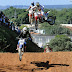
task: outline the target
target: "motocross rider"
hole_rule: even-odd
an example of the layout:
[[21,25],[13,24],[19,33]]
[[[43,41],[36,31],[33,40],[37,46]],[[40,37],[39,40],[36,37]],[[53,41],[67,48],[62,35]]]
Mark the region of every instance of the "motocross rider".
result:
[[49,11],[46,13],[44,13],[44,6],[40,5],[39,2],[37,2],[35,7],[36,7],[38,11],[42,16],[42,21],[43,19],[43,15],[46,21],[47,19],[48,13],[51,11]]
[[[32,40],[31,36],[28,30],[27,31],[27,27],[24,27],[22,30],[22,31],[18,37],[18,38],[22,38],[23,39],[29,37],[29,40],[33,41]],[[20,43],[18,40],[17,50],[16,48],[17,51],[19,47],[18,47]],[[24,43],[26,46],[26,41]],[[26,52],[26,48],[25,46],[25,50]]]
[[33,14],[33,10],[34,2],[32,2],[30,7],[25,11],[28,11],[29,9],[29,21],[32,25],[33,21],[32,23]]

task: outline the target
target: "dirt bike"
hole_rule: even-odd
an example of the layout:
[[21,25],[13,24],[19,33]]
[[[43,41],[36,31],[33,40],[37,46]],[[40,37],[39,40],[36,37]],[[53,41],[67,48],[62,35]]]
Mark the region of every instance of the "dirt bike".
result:
[[23,38],[25,39],[21,38],[16,38],[19,39],[18,43],[19,41],[19,45],[17,45],[17,49],[19,54],[19,60],[21,61],[22,60],[22,56],[25,51],[26,53],[26,49],[24,45],[26,44],[24,44],[28,38]]
[[46,21],[44,17],[41,13],[37,12],[33,14],[35,15],[33,16],[37,17],[35,19],[35,28],[37,31],[39,22],[44,23],[42,22],[47,22],[51,25],[53,25],[55,22],[56,16],[48,16]]
[[[35,25],[35,28],[37,31],[39,22],[44,23],[42,22],[47,22],[51,25],[54,25],[55,23],[56,16],[49,16],[47,15],[47,19],[45,21],[45,17],[39,12],[37,12],[33,11],[33,14],[30,15],[31,19],[30,17],[31,25],[33,21]],[[47,13],[48,12],[45,13],[46,15]],[[49,10],[49,12],[50,12],[50,11]],[[29,14],[28,15],[29,17]]]

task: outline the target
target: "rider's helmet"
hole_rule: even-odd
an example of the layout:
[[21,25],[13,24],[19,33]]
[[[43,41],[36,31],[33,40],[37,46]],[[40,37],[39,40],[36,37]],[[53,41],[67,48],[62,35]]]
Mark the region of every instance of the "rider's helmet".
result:
[[26,34],[27,30],[27,27],[24,27],[23,30],[23,34]]
[[34,2],[32,2],[31,5],[34,6]]
[[48,46],[49,46],[48,42],[47,45]]
[[36,6],[39,7],[39,2],[38,3],[37,1]]

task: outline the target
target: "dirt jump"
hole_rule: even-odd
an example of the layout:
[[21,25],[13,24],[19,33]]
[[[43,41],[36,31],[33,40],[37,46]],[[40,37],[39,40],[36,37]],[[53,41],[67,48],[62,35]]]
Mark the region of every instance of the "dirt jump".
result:
[[26,52],[28,53],[24,53],[22,59],[22,61],[19,61],[19,57],[18,53],[0,53],[0,72],[72,72],[72,52],[57,52],[43,53],[30,53]]

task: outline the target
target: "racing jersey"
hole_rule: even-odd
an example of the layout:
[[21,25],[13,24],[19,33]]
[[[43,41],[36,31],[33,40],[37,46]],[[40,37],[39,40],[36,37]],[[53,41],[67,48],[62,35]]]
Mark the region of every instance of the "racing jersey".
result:
[[30,37],[31,39],[31,36],[28,30],[24,35],[23,32],[20,33],[19,38],[22,38],[20,37],[25,38]]

